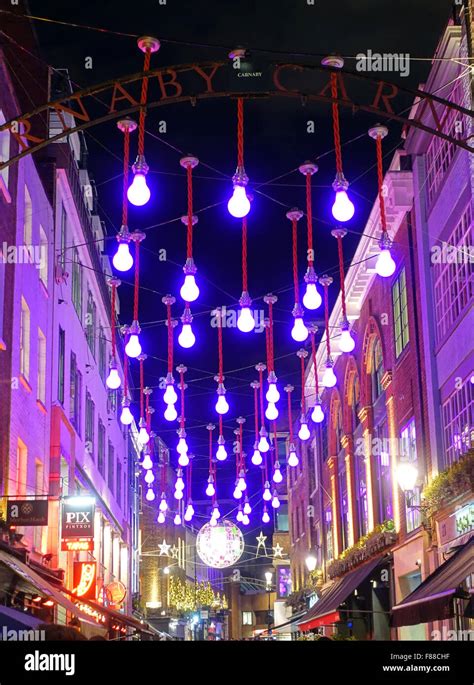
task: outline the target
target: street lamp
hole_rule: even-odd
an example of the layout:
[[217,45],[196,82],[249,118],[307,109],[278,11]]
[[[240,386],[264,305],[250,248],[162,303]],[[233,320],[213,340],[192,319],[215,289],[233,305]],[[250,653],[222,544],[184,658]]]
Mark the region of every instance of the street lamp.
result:
[[313,554],[309,554],[306,558],[305,560],[306,566],[309,572],[313,572],[316,568],[317,564],[317,559]]
[[397,467],[397,480],[400,487],[404,493],[406,493],[414,490],[414,488],[418,479],[418,470],[416,466],[412,463],[404,461],[406,462],[400,462]]

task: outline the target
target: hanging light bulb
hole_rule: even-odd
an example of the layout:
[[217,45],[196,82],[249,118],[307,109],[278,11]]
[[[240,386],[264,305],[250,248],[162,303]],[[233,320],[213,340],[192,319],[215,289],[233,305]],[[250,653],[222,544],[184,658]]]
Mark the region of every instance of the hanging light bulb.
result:
[[177,525],[181,525],[182,521],[181,517],[179,513],[176,513],[175,517],[174,518],[174,524]]
[[129,245],[129,241],[126,239],[119,239],[118,249],[113,257],[113,265],[117,271],[125,272],[131,269],[133,265],[133,258],[130,252]]
[[180,429],[179,434],[178,432],[179,438],[178,444],[176,449],[178,453],[178,454],[182,454],[187,453],[188,449],[188,446],[186,440],[186,434],[184,430]]
[[150,455],[148,452],[144,453],[145,455],[143,461],[141,465],[144,470],[148,470],[152,468],[153,467],[153,463],[151,459]]
[[182,470],[178,469],[177,475],[177,479],[175,483],[175,489],[178,490],[183,491],[185,487],[184,481],[182,477]]
[[316,286],[318,278],[313,266],[309,265],[305,274],[304,279],[306,283],[306,289],[302,301],[305,308],[309,310],[316,310],[322,305],[322,297]]
[[349,220],[353,217],[355,209],[353,204],[349,198],[347,191],[349,184],[341,173],[337,173],[333,186],[335,193],[335,200],[332,209],[333,218],[340,222],[345,222]]
[[180,490],[176,489],[174,493],[174,498],[179,501],[179,500],[183,499],[184,494],[182,490]]
[[157,518],[157,523],[162,524],[164,523],[166,519],[165,514],[161,511],[160,511]]
[[233,193],[227,204],[229,213],[236,218],[243,218],[250,212],[250,202],[246,193],[245,186],[248,182],[248,178],[243,171],[243,175],[239,175],[239,171],[238,169],[233,178]]
[[173,404],[173,405],[177,402],[178,398],[176,392],[174,388],[174,380],[173,376],[171,372],[169,372],[166,377],[166,386],[165,391],[163,397],[164,402],[169,405],[169,404]]
[[255,327],[255,322],[252,310],[250,308],[252,301],[248,292],[244,290],[239,300],[240,308],[238,315],[237,322],[237,326],[241,332],[247,333],[253,331]]
[[152,502],[150,501],[154,501],[155,497],[155,494],[152,488],[150,486],[147,490],[147,491],[145,496],[147,501]]
[[337,382],[337,378],[333,370],[333,366],[331,360],[326,361],[326,369],[323,375],[322,383],[325,388],[331,388],[335,386]]
[[250,520],[248,515],[244,513],[242,518],[242,522],[245,526],[249,525],[250,521]]
[[264,489],[263,496],[262,496],[265,501],[269,501],[273,498],[272,497],[270,489],[270,484],[267,480],[264,485]]
[[218,448],[216,454],[216,459],[220,461],[225,461],[227,458],[227,453],[224,446],[225,444],[224,436],[220,435],[217,442],[218,442]]
[[137,321],[133,321],[130,327],[129,332],[129,338],[127,343],[125,347],[125,352],[129,358],[137,358],[141,354],[142,350],[139,339],[140,329],[139,325]]
[[266,506],[264,506],[262,517],[262,522],[265,523],[269,523],[270,519]]
[[243,513],[241,505],[239,503],[238,513],[237,511],[236,519],[238,522],[242,522],[244,514]]
[[292,443],[290,443],[289,448],[288,458],[287,460],[288,466],[292,467],[296,467],[299,463],[299,459],[296,453],[295,445]]
[[180,290],[180,295],[183,300],[188,303],[194,302],[199,296],[200,292],[195,280],[195,275],[197,272],[197,268],[192,257],[187,259],[183,269],[185,276],[184,283]]
[[121,380],[118,372],[116,360],[112,358],[109,365],[109,373],[106,380],[106,384],[109,389],[114,390],[118,389],[121,384]]
[[310,437],[310,432],[305,418],[303,414],[300,419],[300,428],[298,434],[298,438],[299,436],[300,440],[305,441],[309,439]]
[[273,421],[277,419],[279,415],[279,412],[275,404],[271,402],[269,402],[266,409],[265,414],[266,418],[270,421]]
[[194,334],[192,330],[191,323],[193,319],[189,306],[186,306],[184,310],[183,314],[181,318],[182,325],[182,329],[178,337],[178,341],[181,347],[188,349],[192,347],[195,343],[196,339]]
[[209,522],[210,526],[214,527],[217,526],[217,521],[212,515]]
[[175,404],[168,404],[166,409],[164,413],[164,417],[168,422],[172,422],[176,420],[178,416],[177,411],[174,405]]
[[215,495],[214,479],[212,474],[210,474],[208,478],[208,484],[205,491],[207,496],[211,497]]
[[186,467],[189,463],[190,459],[187,452],[184,452],[179,455],[178,462],[179,466],[184,467]]
[[273,476],[272,478],[274,483],[281,483],[283,479],[282,473],[281,472],[280,465],[278,461],[276,461],[274,467]]
[[242,468],[239,473],[239,477],[236,486],[237,487],[242,491],[246,490],[247,486],[245,478],[245,472]]
[[192,520],[194,513],[194,508],[191,500],[189,500],[184,516],[184,520],[188,522]]
[[122,409],[120,417],[120,420],[123,425],[130,425],[133,421],[133,416],[129,408],[130,406],[130,402],[127,397],[122,400]]
[[266,393],[266,398],[267,402],[277,403],[281,397],[276,384],[277,378],[275,374],[272,370],[268,375],[268,389]]
[[346,318],[341,323],[341,335],[339,339],[339,347],[341,352],[345,353],[349,353],[353,351],[355,347],[355,342],[349,330],[349,324]]
[[312,420],[316,423],[321,423],[324,419],[324,413],[322,409],[321,402],[319,398],[316,398],[316,402],[311,416]]
[[217,502],[214,505],[212,513],[212,515],[217,521],[221,516],[221,515]]
[[226,414],[229,410],[229,405],[225,398],[226,390],[222,382],[218,384],[217,392],[218,398],[217,402],[215,406],[216,412],[221,415]]
[[139,426],[138,441],[139,441],[141,445],[145,445],[149,442],[150,438],[150,437],[147,430],[146,425],[145,419],[142,417],[139,422]]
[[276,490],[274,490],[273,495],[272,501],[271,503],[273,508],[276,509],[280,507],[280,501],[277,494]]
[[377,258],[375,269],[377,274],[382,277],[386,278],[392,276],[396,268],[396,264],[391,256],[390,249],[384,247],[379,254]]
[[236,499],[241,499],[242,495],[242,491],[239,486],[239,480],[236,480],[235,485],[235,487],[233,493],[233,497]]
[[246,495],[245,499],[243,511],[245,515],[246,514],[248,515],[251,513],[252,509],[252,508]]
[[303,309],[299,303],[295,303],[292,313],[294,320],[294,324],[291,333],[292,339],[298,342],[302,342],[306,340],[308,336],[308,330],[304,324],[303,315]]
[[149,168],[143,155],[139,155],[135,163],[132,168],[134,175],[132,183],[129,187],[127,192],[127,196],[130,203],[136,206],[143,206],[150,200],[150,191],[146,182],[146,178]]
[[254,450],[253,454],[251,458],[251,462],[256,466],[258,466],[262,464],[263,459],[261,454],[258,448],[258,442],[256,441],[254,445]]
[[168,510],[168,506],[165,493],[163,493],[162,492],[159,506],[159,510],[164,513]]
[[155,478],[152,470],[150,469],[146,471],[144,479],[147,484],[150,485],[154,482]]
[[269,451],[270,447],[267,437],[268,435],[266,429],[262,426],[259,433],[260,437],[258,444],[258,448],[261,453],[265,453]]

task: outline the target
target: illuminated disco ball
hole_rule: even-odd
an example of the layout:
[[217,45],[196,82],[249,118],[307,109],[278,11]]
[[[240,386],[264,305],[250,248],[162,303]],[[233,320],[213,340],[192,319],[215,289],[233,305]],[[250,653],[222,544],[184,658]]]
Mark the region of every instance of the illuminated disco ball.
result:
[[200,558],[207,566],[215,568],[225,568],[231,566],[237,562],[243,554],[244,548],[244,539],[241,531],[232,521],[224,520],[212,526],[208,523],[203,526],[198,533],[196,542],[197,552]]

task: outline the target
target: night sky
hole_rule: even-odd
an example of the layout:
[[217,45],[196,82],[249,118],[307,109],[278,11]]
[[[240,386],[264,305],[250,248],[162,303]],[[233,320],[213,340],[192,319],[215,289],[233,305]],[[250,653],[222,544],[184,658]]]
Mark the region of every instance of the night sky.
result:
[[[217,331],[209,326],[209,311],[218,305],[234,306],[241,293],[241,221],[230,218],[226,207],[236,163],[235,100],[207,100],[194,107],[184,104],[153,109],[147,118],[146,159],[151,168],[149,179],[153,198],[145,209],[130,209],[129,228],[146,230],[147,238],[142,249],[140,322],[143,330],[142,344],[149,357],[145,365],[146,383],[155,387],[166,372],[166,331],[161,296],[170,291],[179,297],[187,231],[178,218],[186,211],[185,175],[178,162],[183,153],[193,152],[202,162],[195,172],[194,205],[200,216],[193,243],[201,297],[192,307],[197,344],[189,351],[176,347],[175,362],[188,365],[187,428],[191,450],[196,453],[194,498],[203,495],[207,464],[207,421],[216,422],[214,376],[217,371]],[[156,35],[162,42],[161,50],[151,58],[153,67],[225,58],[229,49],[241,44],[250,50],[253,57],[318,63],[326,53],[342,53],[349,69],[354,69],[354,56],[360,52],[409,53],[412,58],[431,58],[452,9],[449,0],[341,0],[334,2],[291,0],[224,2],[175,0],[144,2],[65,2],[30,0],[32,14],[137,35]],[[296,169],[306,159],[316,160],[320,170],[313,180],[314,237],[317,273],[330,273],[336,277],[331,300],[337,296],[337,256],[335,239],[331,237],[331,185],[335,171],[330,113],[328,106],[281,100],[252,100],[246,104],[245,167],[253,185],[279,178],[258,189],[249,218],[249,289],[257,307],[266,292],[277,293],[275,340],[276,368],[284,407],[283,385],[288,382],[295,384],[294,407],[296,413],[300,391],[298,345],[290,337],[293,304],[290,224],[284,215],[291,206],[305,207],[304,179]],[[82,87],[142,69],[142,57],[133,38],[35,21],[43,57],[56,68],[67,68],[73,82]],[[253,366],[265,357],[265,336],[224,329],[224,364],[230,411],[224,424],[228,447],[239,415],[247,416],[245,447],[249,453],[253,440],[253,394],[248,384],[257,377]],[[90,169],[98,188],[100,211],[110,237],[120,229],[122,137],[113,122],[86,131]],[[344,243],[346,259],[350,259],[376,195],[375,147],[367,135],[343,148],[344,167],[357,208]],[[365,114],[341,110],[342,142],[365,133],[377,121]],[[411,59],[409,77],[383,73],[386,78],[413,89],[427,76],[430,61]],[[161,419],[161,392],[157,389],[153,397],[155,430],[174,447],[176,429]],[[132,276],[123,276],[121,322],[130,323],[132,316]],[[390,133],[384,144],[387,164],[401,142],[399,126],[389,123]],[[221,496],[230,498],[233,464],[220,469]],[[300,224],[299,274],[301,283],[305,267],[305,228]],[[167,121],[167,134],[158,134],[158,121]],[[183,308],[180,298],[172,311],[175,317],[180,316]],[[316,132],[308,135],[306,121],[315,121]],[[167,250],[167,262],[157,260],[159,249]],[[93,70],[84,69],[85,58],[93,57]],[[110,254],[116,248],[114,239],[107,242]],[[285,57],[261,51],[288,52]]]

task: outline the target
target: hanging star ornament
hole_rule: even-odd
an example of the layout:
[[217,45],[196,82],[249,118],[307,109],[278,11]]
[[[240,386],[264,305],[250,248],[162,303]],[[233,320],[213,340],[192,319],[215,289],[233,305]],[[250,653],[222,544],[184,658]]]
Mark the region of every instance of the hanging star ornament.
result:
[[259,535],[256,538],[258,544],[257,547],[256,556],[259,556],[259,550],[263,547],[265,557],[266,556],[267,556],[266,544],[265,543],[267,536],[263,535],[263,534],[262,530]]
[[171,545],[167,544],[165,539],[164,539],[162,544],[159,544],[158,546],[160,550],[159,552],[159,556],[169,556],[169,551],[171,547]]
[[171,546],[170,554],[172,558],[178,559],[178,552],[179,554],[178,546],[177,548],[174,544],[172,548]]
[[282,558],[283,556],[283,548],[278,542],[276,545],[272,547],[273,551],[273,554],[274,558]]

